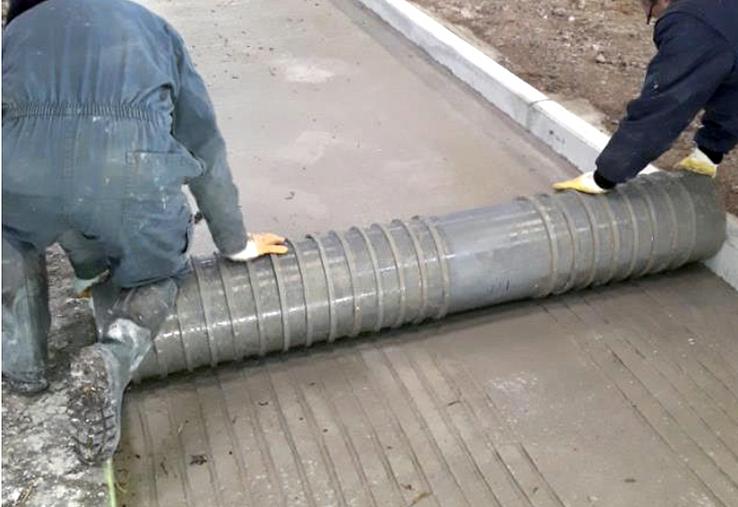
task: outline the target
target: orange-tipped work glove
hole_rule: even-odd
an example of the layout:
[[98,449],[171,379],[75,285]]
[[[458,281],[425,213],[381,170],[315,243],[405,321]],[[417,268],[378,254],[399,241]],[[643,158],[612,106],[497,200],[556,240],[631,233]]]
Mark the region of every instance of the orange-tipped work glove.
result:
[[258,234],[249,234],[249,236],[246,248],[235,254],[225,256],[230,260],[238,262],[244,262],[268,254],[276,254],[280,255],[288,253],[288,249],[285,244],[286,238],[270,233],[260,233]]

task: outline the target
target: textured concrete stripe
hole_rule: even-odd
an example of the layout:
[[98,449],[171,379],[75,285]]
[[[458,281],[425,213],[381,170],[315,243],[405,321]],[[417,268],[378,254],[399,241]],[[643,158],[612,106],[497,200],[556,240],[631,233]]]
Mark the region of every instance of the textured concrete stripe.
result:
[[[255,413],[255,403],[252,399],[247,388],[248,378],[239,371],[226,371],[218,372],[230,423],[233,425],[235,437],[238,443],[238,450],[245,465],[247,473],[247,482],[244,486],[249,492],[256,505],[269,505],[280,504],[283,500],[283,493],[277,475],[276,469],[262,430],[260,422]],[[251,361],[250,365],[257,364]]]
[[690,371],[690,374],[697,384],[699,384],[709,395],[715,404],[734,422],[738,422],[738,399],[729,386],[698,359],[696,359],[697,366],[696,371]]
[[[718,335],[706,328],[695,328],[696,319],[690,318],[687,323],[678,314],[687,312],[685,305],[681,304],[672,307],[677,313],[666,310],[671,305],[668,292],[660,291],[656,294],[636,290],[630,285],[622,288],[616,302],[612,302],[612,312],[619,317],[618,324],[630,329],[637,330],[639,325],[648,327],[651,338],[672,350],[674,354],[688,355],[685,363],[689,364],[689,358],[694,358],[704,365],[726,385],[735,387],[729,388],[735,395],[735,390],[738,386],[738,378],[732,365],[732,358],[736,353],[737,346],[731,338]],[[604,302],[615,296],[603,292],[595,300]],[[664,312],[652,312],[654,304],[665,308]],[[715,326],[721,326],[719,321],[724,319],[715,319]],[[671,340],[672,336],[682,337],[680,340]],[[639,319],[632,319],[632,315],[637,315]]]
[[[549,506],[564,507],[565,505],[552,486],[546,479],[544,475],[527,449],[522,443],[516,443],[500,446],[500,454],[516,476],[520,477],[519,481],[524,481],[529,482],[531,486],[527,493],[531,503],[537,507]],[[525,475],[529,477],[526,479],[521,478]]]
[[419,402],[427,401],[433,407],[429,411],[430,417],[425,417],[429,422],[429,427],[437,427],[439,423],[447,428],[456,445],[461,450],[472,472],[464,475],[477,478],[479,483],[475,483],[482,493],[477,499],[487,505],[502,505],[495,491],[491,477],[487,475],[488,470],[486,465],[491,461],[491,456],[487,451],[484,439],[477,433],[472,433],[469,423],[461,417],[454,417],[454,413],[459,414],[454,408],[459,398],[452,394],[444,384],[437,382],[439,376],[433,369],[427,370],[423,368],[427,361],[419,362],[416,354],[408,347],[386,348],[387,356],[403,366],[402,370],[412,373],[411,384],[406,384],[411,391],[417,393],[419,389],[427,399]]
[[668,276],[645,280],[638,284],[652,300],[651,305],[661,305],[672,319],[690,331],[704,345],[705,339],[711,343],[710,349],[719,351],[724,363],[732,372],[734,385],[738,388],[738,346],[735,341],[738,334],[738,300],[729,286],[703,276],[699,269],[693,269],[680,276]]
[[718,489],[712,484],[719,483],[734,495],[738,493],[738,484],[736,480],[734,455],[723,455],[723,449],[709,437],[708,431],[698,419],[692,417],[684,410],[678,410],[678,402],[674,400],[666,393],[659,393],[659,397],[648,389],[647,383],[648,379],[643,378],[648,375],[638,368],[633,369],[628,357],[615,345],[617,340],[611,340],[608,346],[608,350],[616,362],[620,364],[632,379],[626,389],[635,395],[629,394],[629,398],[634,401],[637,406],[649,405],[643,412],[652,414],[650,421],[657,431],[663,431],[667,434],[672,433],[690,447],[689,456],[690,461],[703,461],[702,473],[711,480],[711,487],[714,491]]
[[246,482],[246,469],[238,452],[232,425],[228,418],[228,414],[223,397],[223,393],[216,375],[206,375],[193,379],[197,392],[200,417],[203,422],[208,448],[208,458],[211,462],[215,482],[214,487],[223,505],[244,505],[249,503],[248,493],[244,488]]
[[419,415],[412,404],[412,399],[397,381],[391,369],[384,359],[382,352],[374,348],[362,348],[361,357],[366,364],[372,382],[388,401],[389,405],[399,421],[403,431],[408,438],[437,498],[442,505],[469,505],[469,502],[432,434],[428,429],[425,421]]
[[509,472],[500,459],[494,444],[490,439],[484,428],[474,417],[464,398],[463,392],[441,372],[434,358],[422,347],[415,346],[409,355],[417,371],[421,372],[430,388],[436,392],[435,397],[441,400],[440,406],[442,410],[448,413],[448,418],[457,429],[460,436],[483,477],[490,487],[499,505],[507,507],[513,507],[517,505],[525,505],[519,490],[514,487],[510,480]]
[[[642,420],[644,424],[654,432],[674,454],[675,460],[686,466],[703,485],[706,491],[721,505],[729,506],[738,493],[738,489],[731,478],[727,476],[665,409],[658,399],[654,398],[614,351],[608,346],[607,337],[595,332],[595,340],[583,340],[581,331],[577,330],[571,334],[579,346],[614,384],[622,396]],[[572,318],[580,320],[569,324],[579,328],[595,328],[594,323],[601,322],[599,316],[593,314],[593,309],[585,301],[577,303],[568,303]],[[559,310],[557,318],[561,318]]]
[[350,460],[362,489],[362,502],[372,505],[382,505],[381,494],[373,489],[371,485],[377,483],[370,478],[372,473],[366,469],[369,458],[361,452],[367,450],[357,446],[357,442],[350,434],[350,430],[336,406],[332,397],[332,392],[324,385],[322,372],[316,372],[320,380],[316,381],[310,392],[320,397],[326,418],[332,428],[326,425],[324,429],[329,429],[336,441],[341,443],[336,448],[338,453],[345,454]]
[[247,385],[254,408],[256,417],[265,442],[273,461],[277,480],[282,489],[285,502],[288,504],[307,505],[304,480],[293,451],[294,447],[291,436],[286,432],[281,414],[275,398],[266,364],[262,363],[249,371]]
[[649,361],[633,347],[630,341],[631,334],[626,334],[619,337],[611,337],[607,342],[611,350],[654,400],[656,400],[675,422],[700,448],[731,481],[738,489],[738,461],[735,453],[721,435],[721,430],[731,431],[732,425],[711,427],[704,415],[696,411],[692,404],[693,400],[689,399],[655,369],[653,363]]
[[472,376],[466,371],[461,362],[452,357],[442,360],[432,357],[436,366],[448,383],[452,385],[459,398],[468,408],[473,415],[475,424],[488,436],[488,442],[509,483],[512,492],[501,498],[503,505],[528,505],[537,506],[560,505],[553,490],[538,470],[522,451],[522,447],[513,439],[510,428],[503,422],[499,411],[494,402]]
[[[223,505],[217,488],[218,480],[213,464],[213,458],[210,452],[197,395],[194,385],[187,383],[181,383],[168,392],[167,400],[170,418],[170,426],[176,433],[181,452],[179,458],[181,466],[185,472],[184,479],[188,483],[187,487],[191,494],[190,500],[193,505],[200,506],[218,506]],[[206,459],[204,464],[198,464],[202,459]]]
[[192,506],[192,492],[186,479],[181,457],[182,453],[176,432],[172,428],[168,405],[167,396],[159,393],[152,393],[141,398],[141,411],[144,415],[144,423],[152,444],[152,458],[155,466],[154,473],[160,505],[183,505]]
[[[365,366],[357,353],[337,355],[336,359],[345,381],[356,399],[363,417],[371,427],[371,432],[383,456],[383,460],[393,476],[389,479],[401,494],[405,503],[410,504],[418,499],[419,495],[431,494],[430,484],[408,439],[404,433],[395,415],[389,408],[376,388],[368,379]],[[429,496],[427,501],[438,505],[437,499],[433,496]]]
[[[514,431],[505,421],[503,410],[498,406],[490,392],[486,389],[467,367],[468,361],[457,359],[453,354],[449,357],[434,357],[434,361],[449,383],[459,386],[458,391],[462,399],[467,399],[476,416],[476,423],[494,438],[497,457],[506,470],[510,480],[527,504],[538,506],[550,506],[563,507],[564,504],[556,491],[537,465]],[[484,386],[490,379],[485,377]]]
[[321,374],[325,391],[330,400],[335,415],[355,451],[362,470],[365,475],[377,505],[396,505],[403,503],[403,497],[400,486],[395,479],[391,467],[377,436],[356,397],[347,379],[342,373],[336,358],[336,354],[332,354],[330,359],[320,363]]
[[133,505],[159,506],[156,478],[156,465],[152,452],[153,444],[143,410],[143,398],[137,394],[130,394],[126,402],[127,406],[123,414],[123,426],[131,430],[123,432],[121,445],[125,447],[126,451],[123,455],[123,459],[116,461],[116,479],[122,489],[119,494],[122,499]]
[[[738,399],[725,386],[724,382],[716,379],[715,375],[706,371],[702,363],[711,361],[704,352],[713,349],[702,344],[690,345],[694,340],[694,336],[687,326],[673,325],[673,318],[667,312],[665,320],[655,321],[649,308],[655,302],[645,290],[628,291],[628,297],[615,305],[610,305],[605,297],[596,298],[600,302],[597,307],[602,309],[601,315],[606,318],[627,323],[632,321],[634,316],[639,316],[639,326],[634,329],[631,325],[630,343],[657,369],[684,393],[691,403],[701,407],[697,412],[719,410],[730,426],[738,424]],[[662,293],[658,301],[664,304],[668,298]],[[738,426],[735,432],[731,432],[738,440]],[[592,302],[595,298],[587,297]]]
[[289,381],[293,384],[295,390],[295,394],[300,405],[311,434],[315,440],[319,451],[323,466],[326,468],[326,473],[330,478],[331,486],[340,505],[345,505],[347,502],[347,496],[338,474],[337,468],[334,462],[324,438],[323,433],[323,429],[319,425],[304,392],[300,387],[300,380],[293,378]]
[[284,435],[292,455],[302,491],[302,496],[295,495],[289,499],[291,503],[303,503],[312,507],[316,505],[313,492],[311,487],[305,470],[306,466],[298,452],[297,447],[296,439],[287,420],[287,415],[284,410],[281,403],[273,380],[272,369],[271,365],[265,364],[263,367],[265,371],[269,389],[274,405],[274,409],[278,419],[281,432]]
[[[257,499],[259,484],[269,483],[268,472],[259,459],[259,431],[265,447],[275,457],[275,481],[293,494],[296,488],[302,495],[283,497],[286,505],[385,505],[410,504],[459,505],[464,499],[448,500],[462,486],[471,503],[489,505],[495,497],[501,505],[561,506],[565,504],[552,484],[562,485],[557,474],[549,481],[538,464],[541,443],[517,422],[514,430],[501,421],[510,421],[509,406],[499,407],[492,400],[497,395],[480,387],[496,377],[470,368],[467,354],[447,353],[430,331],[420,331],[422,341],[401,342],[396,340],[359,343],[358,348],[319,349],[306,357],[296,355],[285,361],[274,359],[241,365],[242,374],[226,368],[216,375],[205,372],[188,379],[174,379],[162,388],[154,384],[149,392],[134,391],[127,410],[141,400],[154,400],[165,408],[163,415],[170,442],[154,443],[159,436],[150,437],[154,449],[163,444],[161,460],[171,474],[172,463],[205,470],[206,465],[190,465],[191,453],[204,451],[214,470],[207,479],[221,491],[223,505],[238,503],[239,488],[228,485],[235,480],[248,488],[254,505],[270,505]],[[662,440],[673,473],[689,473],[715,505],[730,505],[728,498],[736,493],[735,474],[735,426],[687,372],[689,357],[670,347],[687,336],[684,326],[673,325],[665,312],[655,319],[650,316],[648,297],[640,286],[630,284],[611,291],[599,290],[546,302],[532,313],[516,310],[511,329],[521,329],[521,337],[540,328],[555,329],[553,336],[569,337],[617,388],[605,391],[622,397],[622,411],[633,410],[641,422],[643,435],[635,435],[634,442],[648,433]],[[227,452],[235,446],[258,457],[251,468],[244,453],[245,478],[239,478],[237,458]],[[147,505],[147,486],[134,487],[126,499],[137,505]],[[185,486],[173,487],[159,481],[156,491],[184,499]],[[175,436],[187,432],[201,433],[191,448]],[[360,491],[349,491],[345,500],[334,493],[339,482]],[[439,474],[454,486],[450,495],[436,484]],[[190,491],[199,484],[188,469]],[[127,436],[126,455],[136,448]],[[197,421],[193,427],[181,426],[192,417]],[[335,482],[329,470],[338,462]],[[478,496],[479,491],[492,491],[494,496]],[[547,474],[551,473],[551,462],[544,458]],[[253,492],[251,473],[258,475]],[[142,431],[133,423],[127,431]],[[147,408],[146,418],[157,414]],[[615,400],[615,413],[623,414]],[[256,411],[252,418],[243,409]],[[667,333],[657,332],[662,323]],[[311,426],[307,413],[316,419]]]
[[[628,335],[626,346],[632,347],[634,352],[645,362],[650,365],[679,393],[681,401],[691,408],[694,413],[703,420],[710,430],[734,452],[738,450],[738,411],[728,410],[721,404],[719,399],[714,398],[710,391],[699,384],[690,373],[689,369],[672,362],[670,350],[661,348],[646,338],[640,332],[633,332]],[[679,337],[672,335],[672,339],[679,339]],[[695,362],[695,369],[700,366]]]
[[[681,355],[683,364],[694,367],[689,371],[698,371],[704,368],[732,393],[734,400],[738,387],[738,378],[733,365],[738,359],[738,345],[730,335],[717,334],[710,328],[694,329],[695,319],[691,318],[687,323],[679,316],[685,312],[685,304],[671,304],[668,291],[661,290],[656,294],[649,294],[648,291],[638,290],[636,284],[622,287],[616,300],[608,306],[609,310],[602,313],[604,318],[612,318],[622,325],[636,332],[649,330],[648,335],[654,343],[659,343],[674,355]],[[599,296],[588,296],[587,299],[602,301],[604,305],[615,296],[599,289]],[[656,312],[651,311],[655,304],[665,308],[671,307],[674,311]],[[716,328],[732,319],[715,318],[712,323]]]
[[[568,160],[582,172],[589,171],[595,167],[595,160],[609,140],[609,136],[547,96],[508,70],[478,48],[455,33],[420,8],[405,0],[357,0],[422,49],[440,64],[447,68],[457,77],[483,96],[488,101]],[[706,266],[738,290],[738,218],[729,215],[726,229],[728,241],[715,257],[705,262]],[[650,164],[643,172],[648,173],[659,170]]]
[[[595,303],[596,307],[607,308],[600,313],[606,321],[615,321],[621,326],[645,336],[657,347],[661,347],[676,361],[688,368],[690,372],[702,370],[706,364],[714,376],[717,371],[721,383],[738,387],[738,378],[732,365],[732,358],[738,351],[738,345],[732,338],[713,333],[711,330],[695,328],[694,318],[686,322],[678,315],[685,312],[685,304],[674,304],[668,292],[660,290],[653,295],[647,290],[639,290],[645,285],[629,285],[621,288],[617,298],[603,290],[599,290],[583,297]],[[658,305],[665,310],[661,312],[652,312],[653,305]],[[721,326],[720,319],[715,318],[715,326]],[[670,307],[677,312],[672,314]]]
[[[213,416],[222,418],[223,430],[227,436],[228,446],[228,453],[235,462],[238,472],[238,477],[240,481],[238,488],[242,493],[242,500],[249,504],[255,504],[253,493],[249,488],[250,479],[253,472],[249,467],[242,453],[238,435],[234,424],[235,420],[231,415],[226,396],[225,389],[221,380],[221,376],[216,372],[213,375],[219,391],[212,396],[217,396],[218,400],[219,410]],[[216,438],[224,433],[215,434]]]
[[399,347],[381,347],[379,354],[391,373],[393,381],[407,394],[408,402],[423,425],[431,435],[441,455],[471,505],[493,505],[494,496],[456,431],[443,416],[438,403],[431,395],[423,384],[422,378],[404,356]]
[[[576,335],[580,330],[589,328],[586,305],[583,301],[578,304],[569,302],[559,305],[546,305],[547,310],[558,322],[572,330],[572,339],[612,385],[623,400],[631,409],[646,430],[653,433],[671,455],[673,466],[683,466],[690,476],[700,484],[706,497],[713,504],[727,507],[731,504],[723,501],[732,495],[732,485],[723,479],[714,480],[715,470],[710,468],[706,458],[699,448],[681,435],[668,421],[668,417],[656,410],[643,399],[639,390],[635,388],[637,383],[607,346],[598,342],[603,338],[596,333],[589,334],[596,339],[583,340]],[[695,450],[699,455],[698,459],[692,460]]]
[[335,419],[329,403],[326,399],[320,376],[316,370],[311,368],[302,368],[298,377],[298,372],[291,370],[293,382],[300,391],[305,400],[305,404],[315,429],[326,451],[329,465],[333,467],[333,473],[338,481],[346,503],[350,505],[375,505],[364,476],[357,463],[356,453],[351,451],[339,424]]
[[291,375],[285,368],[277,367],[271,369],[271,377],[284,418],[295,445],[296,460],[301,463],[312,494],[314,498],[313,503],[320,505],[335,505],[343,502],[342,495],[333,469],[326,455],[325,449],[321,445],[319,435],[306,415],[306,411],[303,400],[292,382]]

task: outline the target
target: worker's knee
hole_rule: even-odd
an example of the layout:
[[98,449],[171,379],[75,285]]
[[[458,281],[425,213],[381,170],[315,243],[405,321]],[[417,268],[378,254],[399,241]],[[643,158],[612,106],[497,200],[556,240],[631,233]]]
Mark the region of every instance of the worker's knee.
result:
[[192,219],[189,207],[184,203],[169,215],[159,215],[150,210],[132,212],[126,218],[126,227],[116,238],[115,249],[120,252],[119,256],[111,261],[111,270],[113,279],[117,286],[125,288],[133,288],[140,287],[171,278],[181,279],[191,270],[188,252],[192,237]]
[[96,312],[100,318],[97,323],[100,336],[104,338],[108,335],[109,327],[116,321],[128,321],[139,327],[147,330],[152,338],[158,333],[163,323],[174,310],[180,282],[174,278],[169,278],[138,287],[124,289],[116,288],[114,284],[110,282],[100,288],[95,296]]
[[85,236],[79,232],[74,230],[66,231],[59,239],[58,242],[67,255],[73,268],[76,277],[85,280],[90,280],[97,277],[109,269],[108,261],[105,251],[101,242],[95,238]]

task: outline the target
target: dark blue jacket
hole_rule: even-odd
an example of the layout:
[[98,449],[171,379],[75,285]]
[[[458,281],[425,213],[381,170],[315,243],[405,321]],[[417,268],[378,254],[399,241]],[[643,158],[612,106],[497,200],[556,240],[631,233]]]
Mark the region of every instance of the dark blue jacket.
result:
[[701,128],[694,140],[703,150],[719,155],[729,152],[738,142],[738,0],[674,0],[655,26],[654,39],[658,52],[649,65],[640,97],[629,104],[626,117],[622,120],[617,131],[597,160],[597,176],[610,183],[619,183],[630,179],[665,152],[701,110],[705,110]]

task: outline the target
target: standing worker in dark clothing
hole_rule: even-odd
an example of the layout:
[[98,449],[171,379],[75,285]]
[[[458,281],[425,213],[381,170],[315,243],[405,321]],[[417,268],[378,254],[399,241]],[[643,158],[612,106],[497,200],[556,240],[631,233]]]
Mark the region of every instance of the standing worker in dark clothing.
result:
[[723,158],[738,142],[738,0],[646,0],[642,3],[650,21],[651,16],[660,18],[655,26],[654,39],[658,52],[649,65],[641,96],[629,104],[626,116],[596,162],[596,171],[583,174],[577,178],[554,185],[559,190],[572,189],[591,194],[602,193],[632,178],[666,151],[699,112],[704,109],[701,126],[695,138],[696,147],[690,156],[679,163],[679,168],[714,177]]
[[83,349],[72,365],[72,388],[69,405],[76,451],[84,462],[99,462],[112,455],[119,441],[123,391],[175,302],[178,280],[189,271],[188,248],[192,225],[191,212],[181,186],[188,183],[221,254],[235,261],[245,261],[266,253],[285,253],[284,238],[269,234],[247,236],[226,156],[226,151],[204,83],[194,68],[181,38],[167,23],[139,5],[123,0],[20,0],[11,3],[8,24],[3,35],[2,142],[3,169],[2,264],[2,374],[12,388],[25,393],[43,390],[47,385],[45,373],[46,343],[50,321],[44,250],[59,241],[69,256],[81,291],[108,273],[122,291],[97,344]]

